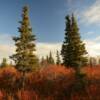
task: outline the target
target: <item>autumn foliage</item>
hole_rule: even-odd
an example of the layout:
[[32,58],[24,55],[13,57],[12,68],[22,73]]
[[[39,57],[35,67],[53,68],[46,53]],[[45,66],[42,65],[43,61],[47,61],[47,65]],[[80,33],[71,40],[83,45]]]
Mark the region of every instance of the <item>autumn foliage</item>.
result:
[[20,72],[18,72],[15,68],[10,66],[2,68],[0,71],[0,100],[6,99],[7,100],[14,100],[15,98],[18,100],[56,100],[67,100],[65,99],[72,100],[99,100],[100,98],[100,94],[99,96],[100,90],[100,66],[90,67],[85,67],[81,70],[85,73],[86,73],[86,81],[85,88],[81,90],[77,90],[77,92],[74,87],[77,82],[77,80],[75,80],[74,70],[69,68],[65,68],[64,66],[49,65],[48,67],[42,67],[38,70],[37,71],[26,74],[25,84],[25,88],[24,90],[21,88],[22,84],[21,85],[22,76]]

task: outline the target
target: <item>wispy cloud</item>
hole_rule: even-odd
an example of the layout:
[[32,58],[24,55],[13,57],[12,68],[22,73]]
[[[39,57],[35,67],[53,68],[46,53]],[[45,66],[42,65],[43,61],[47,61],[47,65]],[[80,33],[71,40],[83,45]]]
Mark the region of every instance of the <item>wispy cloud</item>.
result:
[[[4,58],[9,58],[9,56],[11,56],[15,51],[14,41],[12,40],[12,36],[8,34],[1,34],[0,37],[0,60],[1,62],[2,58],[6,57]],[[40,42],[36,43],[36,50],[37,52],[36,53],[39,58],[43,57],[42,56],[46,57],[49,53],[51,51],[54,58],[56,57],[56,50],[60,51],[61,47],[61,43],[45,43]]]
[[84,11],[81,13],[81,21],[87,24],[99,24],[100,22],[100,0],[96,0],[95,3],[94,3],[90,6]]
[[[55,60],[56,58],[56,50],[60,51],[61,47],[61,43],[37,43],[36,46],[36,55],[40,58],[42,57],[46,57],[49,53],[51,51],[54,58]],[[8,60],[10,55],[11,56],[14,52],[15,54],[15,46],[11,44],[7,45],[8,44],[3,44],[1,45],[0,46],[0,60],[1,62],[2,58],[7,58]]]
[[[43,55],[44,57],[49,54],[50,51],[52,51],[52,53],[55,59],[56,59],[56,50],[60,51],[61,49],[61,47],[62,43],[46,43],[40,42],[36,43],[37,54],[40,59]],[[13,54],[15,51],[15,47],[12,40],[8,38],[12,38],[9,36],[7,37],[6,35],[4,36],[3,34],[3,37],[1,41],[0,39],[0,61],[1,61],[3,57],[9,58],[9,56]],[[100,39],[100,37],[98,37],[92,40],[84,40],[85,44],[86,44],[86,48],[90,56],[100,56],[100,43],[98,42]],[[3,38],[6,38],[6,44],[5,42],[3,45],[3,43],[5,40],[3,40]],[[8,45],[7,43],[8,41]],[[2,35],[1,36],[2,38]],[[2,42],[2,45],[1,43]],[[9,44],[10,43],[12,44]]]
[[95,33],[91,31],[86,33],[87,35],[91,35],[95,34]]
[[0,33],[0,45],[4,44],[9,45],[9,44],[12,45],[13,44],[12,35],[7,33],[6,34],[4,33]]
[[86,49],[88,52],[89,56],[100,56],[100,42],[97,41],[97,39],[92,39],[94,40],[84,40],[84,41],[86,45]]
[[10,34],[5,34],[1,33],[3,34],[0,33],[0,63],[2,59],[2,58],[6,58],[9,59],[9,56],[13,54],[11,53],[14,53],[15,49],[13,44],[12,37]]
[[51,51],[54,58],[56,59],[55,56],[56,58],[56,53],[57,49],[59,52],[61,49],[61,44],[63,43],[37,43],[37,54],[41,59],[42,56],[46,57],[49,53]]

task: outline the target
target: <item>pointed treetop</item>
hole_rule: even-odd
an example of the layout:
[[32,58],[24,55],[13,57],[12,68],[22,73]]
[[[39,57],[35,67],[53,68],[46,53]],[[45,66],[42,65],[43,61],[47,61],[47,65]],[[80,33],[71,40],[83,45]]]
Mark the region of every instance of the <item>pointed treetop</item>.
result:
[[77,23],[77,21],[74,15],[74,13],[72,13],[72,18],[71,16],[72,21],[72,25],[76,24],[74,25],[78,26]]
[[61,64],[59,52],[57,49],[56,56],[57,60],[56,58],[56,64],[59,65]]
[[72,19],[76,20],[75,19],[74,13],[72,13],[72,14]]
[[67,17],[66,15],[66,22],[65,26],[66,24],[65,30],[65,34],[64,41],[62,45],[61,56],[62,54],[63,63],[64,65],[70,67],[68,66],[72,67],[76,67],[80,65],[80,62],[82,62],[82,65],[86,64],[87,60],[86,56],[85,58],[86,53],[85,46],[81,39],[80,32],[79,34],[79,29],[77,24],[77,20],[75,18],[73,13],[69,18],[69,14]]
[[20,27],[18,27],[18,32],[21,34],[17,37],[14,37],[13,39],[15,42],[16,49],[16,53],[11,56],[10,58],[14,60],[15,61],[15,65],[16,69],[18,69],[20,71],[24,72],[28,72],[34,70],[37,66],[38,68],[38,59],[36,55],[35,54],[36,49],[34,48],[36,47],[35,44],[35,36],[32,32],[32,28],[31,27],[29,18],[28,13],[28,6],[24,6],[23,8],[22,15],[22,20],[20,22],[21,26],[20,24]]
[[70,16],[68,15],[64,18],[69,21],[70,20]]
[[26,4],[23,8],[23,12],[28,11],[29,10],[29,6],[27,5]]

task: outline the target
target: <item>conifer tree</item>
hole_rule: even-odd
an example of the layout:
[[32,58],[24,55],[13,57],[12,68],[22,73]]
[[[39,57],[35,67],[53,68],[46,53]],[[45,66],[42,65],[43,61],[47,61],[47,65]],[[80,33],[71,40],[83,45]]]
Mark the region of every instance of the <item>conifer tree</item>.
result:
[[13,39],[15,42],[16,49],[16,53],[11,56],[11,60],[12,59],[14,60],[16,69],[17,69],[22,72],[26,72],[31,71],[36,67],[37,67],[38,63],[38,60],[35,54],[36,49],[35,48],[35,41],[36,39],[34,34],[33,36],[31,25],[30,27],[30,23],[28,13],[28,8],[29,7],[25,6],[23,8],[22,18],[22,22],[21,20],[20,23],[21,24],[19,28],[18,29],[19,33],[20,31],[20,36],[18,37],[14,37]]
[[46,62],[49,63],[49,58],[47,54],[46,58]]
[[65,31],[65,37],[62,45],[61,56],[62,54],[63,65],[67,67],[69,67],[71,64],[71,59],[69,55],[70,55],[70,47],[69,49],[70,37],[71,27],[71,23],[70,16],[68,14],[65,18],[66,20],[66,24],[65,22],[66,26]]
[[69,66],[74,68],[76,69],[80,66],[82,66],[86,64],[87,63],[87,59],[86,55],[87,53],[85,49],[85,45],[81,40],[79,32],[79,29],[75,18],[73,14],[71,18],[68,16],[66,16],[66,25],[65,34],[65,38],[64,42],[62,46],[62,50],[61,52],[63,59],[63,63],[65,66]]
[[100,65],[100,57],[98,60],[98,64]]
[[42,57],[41,60],[41,64],[44,65],[45,61],[44,57]]
[[95,66],[97,63],[97,61],[95,57],[90,57],[89,62],[91,67]]
[[10,66],[13,66],[13,64],[11,60],[10,62]]
[[51,51],[48,57],[48,63],[50,64],[54,64],[54,60],[52,56],[52,52]]
[[57,51],[56,58],[57,58],[56,63],[58,65],[62,64],[61,63],[59,53],[58,49]]
[[5,58],[4,57],[1,63],[1,68],[8,66],[7,65],[7,59]]
[[86,76],[85,74],[81,72],[80,68],[86,64],[87,64],[87,60],[88,62],[86,55],[87,53],[85,49],[85,45],[82,41],[79,33],[79,30],[76,19],[75,18],[73,14],[72,17],[68,16],[66,16],[66,24],[65,35],[65,39],[63,43],[61,52],[63,60],[63,65],[65,65],[67,67],[71,67],[75,69],[75,75],[77,82],[75,84],[75,88],[78,89],[84,89],[84,87],[86,83],[85,76]]

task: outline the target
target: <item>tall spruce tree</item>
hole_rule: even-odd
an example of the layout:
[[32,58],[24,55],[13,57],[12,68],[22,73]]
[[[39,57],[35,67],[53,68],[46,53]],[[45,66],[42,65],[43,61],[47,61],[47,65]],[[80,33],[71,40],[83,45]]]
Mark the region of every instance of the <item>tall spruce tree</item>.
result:
[[87,63],[87,59],[86,55],[87,53],[85,49],[85,45],[81,40],[79,32],[79,28],[78,27],[77,22],[73,14],[72,13],[72,17],[66,16],[66,24],[65,35],[65,39],[62,46],[62,50],[61,52],[63,60],[63,64],[66,66],[68,66],[72,67],[76,69],[80,66],[82,66],[86,64]]
[[31,29],[28,13],[28,8],[29,7],[25,6],[23,8],[22,18],[22,22],[21,20],[20,23],[21,25],[18,29],[20,33],[20,36],[18,37],[14,37],[13,39],[15,42],[16,50],[16,54],[14,54],[11,56],[11,60],[12,59],[14,60],[16,69],[17,69],[22,72],[26,72],[31,71],[36,67],[37,67],[38,63],[38,60],[35,54],[36,49],[35,48],[35,39],[36,41],[35,35],[32,34],[32,27]]
[[62,54],[63,65],[67,67],[69,67],[71,64],[71,59],[70,58],[72,57],[69,56],[71,52],[70,51],[69,45],[70,41],[70,37],[71,27],[71,23],[70,16],[68,14],[65,18],[66,20],[66,24],[65,33],[65,37],[62,45],[61,56]]
[[74,85],[75,86],[71,89],[74,90],[75,88],[75,92],[77,90],[84,89],[86,83],[85,76],[87,76],[83,73],[82,73],[80,68],[86,64],[87,64],[87,60],[88,62],[86,55],[87,53],[85,49],[85,45],[81,40],[79,32],[79,28],[78,27],[77,22],[73,14],[72,13],[72,17],[68,16],[66,16],[66,24],[65,35],[65,39],[63,43],[61,53],[63,60],[63,65],[67,66],[65,67],[70,67],[74,68],[75,72],[75,77],[77,81]]
[[57,59],[56,60],[56,64],[59,65],[61,64],[59,52],[57,49],[56,57]]

